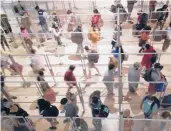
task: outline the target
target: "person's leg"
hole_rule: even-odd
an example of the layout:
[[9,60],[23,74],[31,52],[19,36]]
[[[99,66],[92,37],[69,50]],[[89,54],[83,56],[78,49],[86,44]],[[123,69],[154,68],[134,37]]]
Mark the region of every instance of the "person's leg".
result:
[[128,4],[128,20],[131,20],[131,15],[134,5],[130,4]]
[[78,52],[79,54],[81,49],[80,48],[80,44],[77,44],[77,48],[76,52],[78,56]]
[[7,47],[10,51],[10,49],[9,46],[4,35],[2,35],[1,38],[1,42],[5,42],[4,43]]
[[95,65],[95,63],[93,67],[98,73],[98,75],[100,75],[100,71],[98,69]]
[[1,45],[4,51],[5,51],[4,41],[2,35],[1,37]]

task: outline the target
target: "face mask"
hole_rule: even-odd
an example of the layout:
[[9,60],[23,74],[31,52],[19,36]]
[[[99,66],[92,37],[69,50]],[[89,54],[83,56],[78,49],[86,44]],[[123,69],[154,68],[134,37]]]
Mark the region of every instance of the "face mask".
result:
[[146,102],[150,105],[153,103],[150,101]]

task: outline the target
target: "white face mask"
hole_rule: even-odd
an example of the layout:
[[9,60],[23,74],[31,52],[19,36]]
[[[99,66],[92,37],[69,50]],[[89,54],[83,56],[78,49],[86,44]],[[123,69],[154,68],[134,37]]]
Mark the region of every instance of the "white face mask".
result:
[[147,103],[150,105],[153,103],[148,101]]

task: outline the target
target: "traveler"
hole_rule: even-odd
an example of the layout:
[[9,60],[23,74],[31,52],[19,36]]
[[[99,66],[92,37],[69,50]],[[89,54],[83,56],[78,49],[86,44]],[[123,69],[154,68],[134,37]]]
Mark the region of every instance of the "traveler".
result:
[[[8,92],[5,88],[5,77],[1,74],[3,73],[0,73],[1,79],[0,83],[1,81],[1,90],[2,94],[1,92],[1,98],[3,98],[4,93],[6,97],[6,94],[8,96],[12,99],[17,99],[17,97],[10,94]],[[1,107],[2,107],[2,106],[1,105]]]
[[[160,102],[155,96],[149,95],[145,97],[144,98],[142,101],[140,106],[142,110],[144,113],[145,119],[151,119],[155,117],[156,117],[157,113],[159,109],[159,106]],[[149,131],[148,130],[150,124],[150,121],[146,121],[146,123],[144,129],[145,131]]]
[[24,26],[21,26],[20,28],[21,34],[24,40],[29,51],[30,52],[32,48],[33,42],[31,40],[28,32]]
[[64,76],[64,80],[69,87],[67,91],[68,93],[71,89],[72,88],[74,87],[72,86],[77,86],[76,78],[75,77],[73,73],[74,69],[75,71],[75,66],[74,65],[70,65],[68,70],[66,71]]
[[107,64],[113,64],[116,70],[118,67],[118,60],[114,57],[109,57],[109,63]]
[[91,25],[92,26],[96,26],[99,30],[100,32],[102,25],[103,27],[103,21],[99,12],[97,9],[94,9],[93,11],[94,15],[92,16]]
[[138,24],[136,26],[136,30],[142,30],[146,25],[147,27],[148,18],[148,14],[142,12],[142,13],[139,14],[138,20]]
[[142,31],[141,29],[139,43],[139,47],[141,47],[141,50],[140,48],[139,53],[141,53],[144,49],[144,47],[146,44],[151,42],[149,38],[151,38],[149,36],[151,31],[151,27],[149,26],[145,26],[143,29]]
[[133,10],[134,6],[134,4],[138,1],[134,0],[127,0],[127,4],[128,12],[128,19],[131,24],[133,23],[129,20],[134,20],[131,18],[131,14]]
[[84,53],[83,42],[84,37],[83,39],[82,29],[82,25],[78,25],[74,31],[72,32],[71,36],[71,40],[72,42],[77,44],[77,48],[76,53],[79,57],[79,53]]
[[40,115],[42,115],[44,117],[56,117],[54,118],[45,118],[51,125],[50,130],[56,130],[57,129],[56,126],[59,122],[56,120],[57,115],[58,117],[59,112],[56,106],[51,105],[48,101],[46,101],[43,99],[38,99],[38,101],[37,102]]
[[45,70],[45,66],[42,61],[40,56],[38,55],[36,55],[36,50],[35,49],[31,49],[31,64],[30,65],[33,70],[33,72],[37,74],[39,71],[44,71]]
[[164,51],[164,52],[169,48],[171,40],[171,22],[170,22],[168,27],[167,27],[165,31],[166,31],[164,38],[163,47],[162,46],[162,51]]
[[[171,128],[171,126],[169,130],[169,126],[171,123],[170,124],[171,116],[170,112],[166,111],[164,111],[163,113],[162,111],[161,118],[165,120],[165,121],[161,121],[160,128],[161,131],[169,131]],[[168,121],[166,121],[166,120],[167,120]],[[167,125],[168,125],[168,126],[167,127]]]
[[[139,62],[135,62],[134,64],[129,67],[128,72],[128,83],[129,91],[125,97],[124,100],[129,100],[129,93],[134,93],[132,94],[136,93],[139,83],[138,83],[140,80],[140,74],[141,64]],[[135,82],[137,83],[132,83]]]
[[[150,72],[149,77],[151,77],[151,81],[153,82],[157,82],[162,81],[160,82],[165,82],[165,77],[161,72],[161,71],[163,68],[163,66],[159,63],[155,63],[153,68],[149,69],[149,72],[151,69],[151,74]],[[161,84],[159,83],[149,83],[148,92],[150,94],[155,94],[157,90],[156,91],[158,84]],[[160,89],[163,90],[165,89]],[[162,86],[161,88],[163,88]]]
[[149,19],[151,19],[151,17],[153,14],[154,13],[157,2],[156,0],[150,0],[149,3]]
[[24,12],[23,16],[21,18],[21,23],[20,24],[25,27],[28,32],[32,37],[33,35],[31,29],[31,22],[29,14],[26,12]]
[[22,5],[21,1],[18,1],[16,5],[14,5],[14,9],[13,7],[15,13],[20,16],[23,16],[25,11],[25,9],[24,5]]
[[62,98],[60,101],[60,106],[59,107],[60,113],[65,113],[64,106],[67,104],[68,100],[67,98]]
[[114,76],[115,78],[114,70],[115,68],[113,64],[109,64],[108,67],[108,69],[105,73],[103,78],[103,82],[107,88],[108,93],[106,94],[110,95],[114,95],[113,91],[114,83]]
[[52,14],[52,19],[55,24],[56,27],[61,28],[62,28],[61,22],[60,19],[55,12]]
[[49,30],[47,22],[49,21],[46,21],[50,18],[49,17],[46,11],[42,9],[39,8],[39,6],[36,6],[35,9],[38,13],[39,21],[39,25],[41,26],[43,33],[47,33],[46,34],[47,39],[50,39],[49,36],[50,38],[49,34]]
[[97,51],[93,49],[91,49],[87,46],[85,46],[85,50],[87,51],[88,55],[88,63],[89,73],[88,78],[91,78],[91,69],[94,68],[97,72],[98,74],[96,75],[100,75],[100,73],[98,69],[95,65],[95,63],[98,63],[99,57],[99,55]]
[[157,9],[157,22],[155,27],[154,28],[154,32],[158,27],[159,26],[160,26],[160,30],[162,30],[167,18],[168,18],[169,13],[168,9],[168,5],[163,5],[163,7],[159,9]]
[[0,26],[1,38],[1,45],[4,51],[5,51],[5,44],[6,46],[10,52],[10,48],[7,42],[3,28]]
[[52,23],[52,25],[51,29],[50,29],[54,37],[57,42],[57,47],[62,45],[62,42],[60,36],[61,38],[61,35],[62,31],[60,27],[57,27],[59,26],[54,23]]
[[98,27],[96,25],[92,25],[91,29],[90,29],[88,34],[88,38],[91,42],[91,46],[92,48],[97,50],[97,43],[100,39],[100,36]]
[[15,41],[15,37],[14,37],[12,29],[7,16],[6,14],[1,14],[1,25],[5,33],[5,34],[9,34],[10,37],[10,41],[8,42],[14,42],[15,45],[13,46],[16,48],[19,46],[17,45],[16,45]]
[[130,110],[128,109],[127,109],[123,111],[123,118],[125,118],[124,121],[124,130],[122,131],[132,131],[132,128],[134,123],[130,114]]
[[72,11],[70,10],[68,10],[67,13],[68,17],[67,21],[68,25],[67,30],[68,32],[72,32],[74,28],[74,27],[76,24],[76,18]]
[[[119,55],[119,50],[120,48],[120,53],[124,53],[124,51],[122,47],[123,46],[116,46],[116,48],[112,50],[111,54],[112,52],[113,54],[113,55],[118,61],[119,64],[119,58],[120,60]],[[125,58],[125,54],[121,54],[121,64],[122,64],[126,57]]]
[[153,63],[152,62],[151,60],[153,55],[151,54],[146,54],[149,53],[155,53],[153,47],[148,44],[146,44],[145,47],[144,53],[147,53],[145,54],[144,54],[141,62],[142,68],[143,66],[147,68],[145,69],[147,69],[151,68]]
[[[74,97],[70,97],[70,100],[69,98],[67,104],[64,105],[65,115],[65,117],[70,117],[71,118],[79,116],[78,115],[79,109],[75,102],[74,103],[75,98]],[[65,122],[68,122],[68,119],[66,119]]]

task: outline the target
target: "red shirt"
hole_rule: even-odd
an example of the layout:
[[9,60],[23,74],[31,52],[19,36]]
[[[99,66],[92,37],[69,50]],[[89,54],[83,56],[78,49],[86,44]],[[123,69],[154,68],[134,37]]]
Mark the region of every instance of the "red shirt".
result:
[[67,81],[75,81],[75,82],[74,82],[70,83],[72,82],[68,83],[69,84],[77,85],[76,84],[76,79],[73,73],[73,71],[72,73],[69,69],[68,72],[67,70],[64,76],[64,80]]

